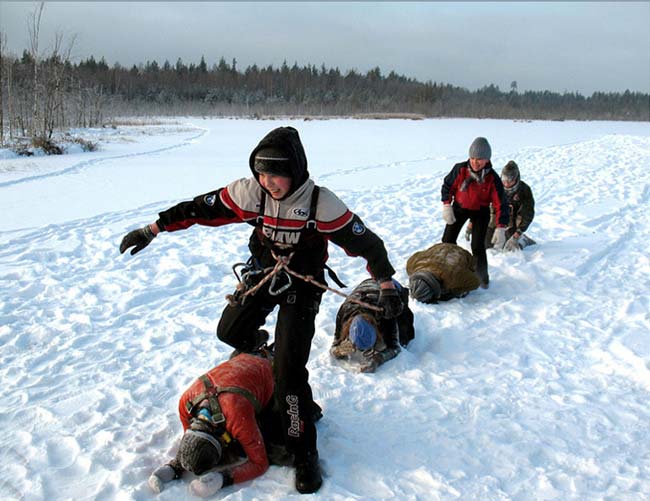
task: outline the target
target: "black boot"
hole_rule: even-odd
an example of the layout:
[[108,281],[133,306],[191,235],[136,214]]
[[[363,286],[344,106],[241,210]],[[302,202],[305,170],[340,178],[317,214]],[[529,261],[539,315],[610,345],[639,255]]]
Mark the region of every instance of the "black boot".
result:
[[319,490],[322,484],[322,477],[319,462],[318,451],[312,450],[303,455],[297,456],[295,462],[296,474],[295,483],[297,491],[303,494],[313,493]]

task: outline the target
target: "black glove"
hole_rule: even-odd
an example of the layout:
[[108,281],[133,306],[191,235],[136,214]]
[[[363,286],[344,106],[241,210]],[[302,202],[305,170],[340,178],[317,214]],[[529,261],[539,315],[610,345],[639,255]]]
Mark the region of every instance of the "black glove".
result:
[[129,254],[133,255],[146,247],[155,237],[155,235],[148,224],[145,227],[129,232],[123,239],[120,245],[120,253],[123,254],[129,247],[134,247]]
[[403,311],[403,304],[398,291],[396,288],[382,288],[379,297],[379,304],[383,309],[383,314],[384,318],[395,318]]

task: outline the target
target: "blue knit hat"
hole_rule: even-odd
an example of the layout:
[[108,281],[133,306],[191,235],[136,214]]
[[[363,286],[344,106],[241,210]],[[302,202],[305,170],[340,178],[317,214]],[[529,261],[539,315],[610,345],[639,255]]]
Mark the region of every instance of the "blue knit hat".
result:
[[349,327],[349,338],[358,350],[366,350],[374,346],[377,338],[377,334],[373,325],[361,316],[357,315],[352,320]]

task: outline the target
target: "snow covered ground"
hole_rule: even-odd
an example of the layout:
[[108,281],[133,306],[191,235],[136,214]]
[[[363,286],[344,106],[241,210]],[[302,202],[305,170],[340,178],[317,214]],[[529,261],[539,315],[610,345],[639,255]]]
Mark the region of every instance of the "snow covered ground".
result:
[[[352,373],[332,364],[328,353],[340,296],[325,294],[309,364],[314,395],[325,411],[317,430],[326,483],[313,499],[590,499],[633,500],[650,498],[650,258],[648,254],[650,193],[650,124],[602,122],[520,122],[489,120],[270,121],[178,119],[171,125],[85,131],[86,136],[101,141],[102,151],[50,157],[0,159],[0,400],[0,499],[144,500],[156,498],[145,484],[150,472],[175,454],[181,430],[177,414],[177,398],[193,379],[228,356],[230,349],[214,337],[219,315],[236,282],[229,266],[247,257],[248,225],[202,228],[162,235],[136,257],[119,255],[118,245],[125,232],[155,220],[157,211],[248,174],[248,153],[266,132],[282,124],[299,128],[315,181],[331,188],[384,239],[399,280],[406,283],[405,262],[412,253],[440,240],[443,228],[439,199],[441,180],[455,162],[465,159],[471,139],[482,134],[491,141],[496,169],[515,158],[536,197],[537,215],[529,233],[539,244],[517,255],[489,252],[491,287],[441,305],[410,304],[416,315],[416,339],[395,359],[372,374]],[[217,499],[297,499],[291,468],[272,467],[262,478],[222,490]],[[330,246],[330,265],[351,286],[366,278],[365,263]],[[191,499],[185,480],[167,488],[157,500]]]

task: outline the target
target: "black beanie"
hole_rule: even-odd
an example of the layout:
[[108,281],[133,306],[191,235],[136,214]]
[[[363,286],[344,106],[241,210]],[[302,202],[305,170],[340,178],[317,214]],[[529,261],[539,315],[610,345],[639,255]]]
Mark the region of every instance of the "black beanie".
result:
[[282,176],[292,178],[291,158],[282,149],[271,147],[261,149],[255,154],[254,169],[257,173],[266,173],[266,174]]
[[412,274],[409,278],[409,287],[411,296],[418,301],[425,303],[432,303],[441,296],[441,288],[439,282],[431,272],[425,271],[419,271]]
[[182,437],[178,452],[177,457],[183,469],[199,475],[213,468],[219,461],[221,457],[222,449],[218,440],[213,436],[205,432],[188,429]]

